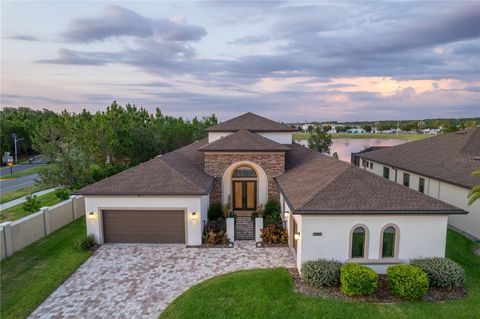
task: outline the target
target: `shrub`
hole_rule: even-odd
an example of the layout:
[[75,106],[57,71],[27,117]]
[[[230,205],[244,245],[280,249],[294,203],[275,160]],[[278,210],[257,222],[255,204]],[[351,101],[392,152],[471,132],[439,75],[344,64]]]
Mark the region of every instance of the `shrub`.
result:
[[96,239],[95,238],[93,234],[89,234],[89,235],[83,237],[78,240],[75,244],[75,245],[78,250],[82,250],[85,251],[90,249],[97,245]]
[[57,188],[55,191],[55,196],[61,200],[66,200],[70,198],[71,193],[70,189],[63,187],[61,188]]
[[214,203],[210,205],[208,211],[208,220],[215,220],[220,219],[224,217],[223,207],[221,203]]
[[419,299],[428,293],[429,286],[429,282],[427,274],[418,267],[405,264],[396,265],[388,267],[387,272],[387,283],[389,291],[393,294],[403,298],[412,300]]
[[204,237],[204,243],[212,245],[225,245],[229,243],[229,240],[226,232],[222,230],[218,231],[210,230],[205,232]]
[[357,264],[346,264],[341,267],[340,284],[341,282],[341,290],[345,295],[350,296],[369,295],[375,292],[377,288],[378,284],[378,274],[370,268],[366,266]]
[[325,286],[331,286],[338,285],[340,281],[340,270],[342,263],[338,261],[332,260],[322,259],[312,261],[308,261],[302,264],[301,271],[301,278],[306,282],[318,288]]
[[266,243],[275,244],[286,244],[288,241],[288,235],[287,231],[283,226],[276,224],[271,224],[266,227],[265,227],[260,230],[261,234],[262,241]]
[[411,264],[418,267],[424,271],[427,275],[429,279],[431,286],[450,289],[463,286],[465,281],[465,272],[463,268],[459,265],[450,259],[438,257],[432,258],[426,258],[413,260]]
[[279,201],[275,200],[269,200],[266,204],[263,210],[263,215],[265,219],[273,222],[281,220],[281,210]]
[[27,212],[33,213],[38,211],[41,207],[41,202],[37,197],[37,195],[30,195],[26,197],[26,200],[23,204],[23,209]]

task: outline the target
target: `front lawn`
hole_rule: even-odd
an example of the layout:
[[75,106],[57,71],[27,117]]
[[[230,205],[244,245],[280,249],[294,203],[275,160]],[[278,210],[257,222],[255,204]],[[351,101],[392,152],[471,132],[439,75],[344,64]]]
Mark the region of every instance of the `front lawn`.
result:
[[[9,221],[13,221],[21,218],[31,214],[23,209],[23,203],[5,209],[0,212],[0,222]],[[45,207],[52,206],[59,203],[63,201],[56,196],[54,191],[37,197],[41,202],[41,207]]]
[[178,298],[162,313],[161,318],[276,318],[384,318],[388,319],[397,318],[480,318],[480,257],[473,256],[472,251],[476,244],[457,233],[449,230],[447,241],[447,256],[461,264],[465,268],[467,276],[467,296],[462,300],[433,303],[427,302],[406,302],[394,304],[374,304],[308,297],[294,291],[294,284],[287,270],[283,269],[255,270],[237,272],[213,278],[193,287]]
[[74,243],[86,233],[85,219],[81,218],[46,237],[32,244],[4,260],[0,263],[1,283],[0,318],[25,318],[77,269],[91,255],[91,251],[79,251],[74,248]]

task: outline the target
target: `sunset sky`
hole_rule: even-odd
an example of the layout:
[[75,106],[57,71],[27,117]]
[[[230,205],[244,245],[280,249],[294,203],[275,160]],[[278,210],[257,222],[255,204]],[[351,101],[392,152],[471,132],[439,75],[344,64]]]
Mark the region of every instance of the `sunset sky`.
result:
[[114,100],[121,104],[132,103],[152,111],[157,107],[167,114],[190,118],[216,113],[222,120],[249,110],[280,121],[413,119],[447,117],[480,117],[480,1],[326,2],[206,2],[122,2],[81,1],[37,2],[1,1],[1,106],[25,106],[78,112],[84,108],[93,111],[102,110]]

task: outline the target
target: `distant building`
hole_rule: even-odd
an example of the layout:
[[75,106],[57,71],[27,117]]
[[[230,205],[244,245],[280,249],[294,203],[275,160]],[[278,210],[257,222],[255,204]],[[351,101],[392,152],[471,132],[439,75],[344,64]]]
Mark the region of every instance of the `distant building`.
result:
[[347,130],[347,133],[356,134],[363,134],[367,133],[366,130],[365,130],[361,128],[355,128]]
[[368,151],[352,154],[352,162],[370,172],[445,202],[469,212],[467,215],[451,215],[448,220],[449,224],[480,240],[480,199],[468,206],[468,193],[473,186],[480,184],[480,178],[470,175],[475,170],[480,169],[480,128],[473,128],[453,133],[437,135],[433,137],[383,149]]

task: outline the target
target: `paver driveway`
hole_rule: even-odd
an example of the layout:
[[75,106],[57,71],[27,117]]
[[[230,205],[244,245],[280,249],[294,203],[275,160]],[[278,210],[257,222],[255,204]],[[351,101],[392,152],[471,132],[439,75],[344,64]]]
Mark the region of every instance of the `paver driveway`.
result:
[[32,313],[31,318],[156,318],[167,305],[191,286],[210,277],[242,269],[280,267],[295,268],[293,257],[288,248],[256,248],[253,242],[236,242],[233,249],[207,248],[185,248],[181,245],[135,244],[110,244],[104,245],[43,303]]

